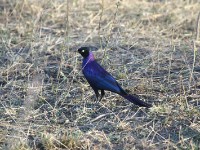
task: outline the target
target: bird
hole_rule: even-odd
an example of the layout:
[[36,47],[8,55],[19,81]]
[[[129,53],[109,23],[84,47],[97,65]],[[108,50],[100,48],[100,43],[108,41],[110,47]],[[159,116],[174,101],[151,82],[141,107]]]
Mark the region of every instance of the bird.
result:
[[[105,94],[105,91],[111,91],[111,92],[119,94],[121,96],[134,104],[139,106],[140,107],[144,107],[148,108],[152,107],[152,105],[141,100],[137,97],[127,93],[119,84],[113,76],[109,73],[96,61],[94,56],[91,50],[90,51],[90,47],[82,47],[78,48],[78,53],[83,57],[82,64],[82,72],[88,82],[94,91],[97,100],[101,101]],[[101,94],[100,96],[99,92],[100,90]]]

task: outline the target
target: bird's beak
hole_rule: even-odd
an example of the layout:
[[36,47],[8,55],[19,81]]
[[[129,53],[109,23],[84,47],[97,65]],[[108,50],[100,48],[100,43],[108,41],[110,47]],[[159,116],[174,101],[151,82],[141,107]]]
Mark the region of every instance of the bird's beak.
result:
[[80,55],[80,51],[79,50],[75,51],[78,52]]

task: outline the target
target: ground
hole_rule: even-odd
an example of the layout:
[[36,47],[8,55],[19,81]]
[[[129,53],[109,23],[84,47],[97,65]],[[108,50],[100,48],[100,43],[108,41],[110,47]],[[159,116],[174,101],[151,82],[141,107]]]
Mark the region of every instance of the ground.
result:
[[[102,149],[126,150],[131,149],[144,150],[167,149],[181,149],[196,150],[200,148],[200,45],[200,20],[200,3],[196,0],[125,0],[121,1],[75,0],[48,0],[44,1],[34,0],[1,0],[0,5],[0,106],[0,149],[19,150],[33,149],[42,150],[52,150],[65,149],[80,150],[91,149],[95,150]],[[108,91],[101,102],[95,102],[95,95],[83,76],[81,70],[81,57],[76,50],[82,46],[91,46],[97,60],[109,72],[114,76],[124,89],[153,105],[151,109],[140,108],[119,96]]]

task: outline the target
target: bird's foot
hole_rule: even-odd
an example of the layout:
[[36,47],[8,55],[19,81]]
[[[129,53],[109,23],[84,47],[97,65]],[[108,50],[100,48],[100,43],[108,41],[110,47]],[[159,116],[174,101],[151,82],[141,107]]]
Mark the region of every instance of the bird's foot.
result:
[[99,100],[100,103],[103,97],[102,95]]

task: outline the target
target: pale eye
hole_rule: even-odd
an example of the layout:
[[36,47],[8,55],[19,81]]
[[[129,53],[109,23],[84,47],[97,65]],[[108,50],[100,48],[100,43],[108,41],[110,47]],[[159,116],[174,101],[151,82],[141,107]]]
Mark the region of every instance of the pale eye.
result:
[[84,51],[86,50],[82,50],[82,53],[86,52]]

